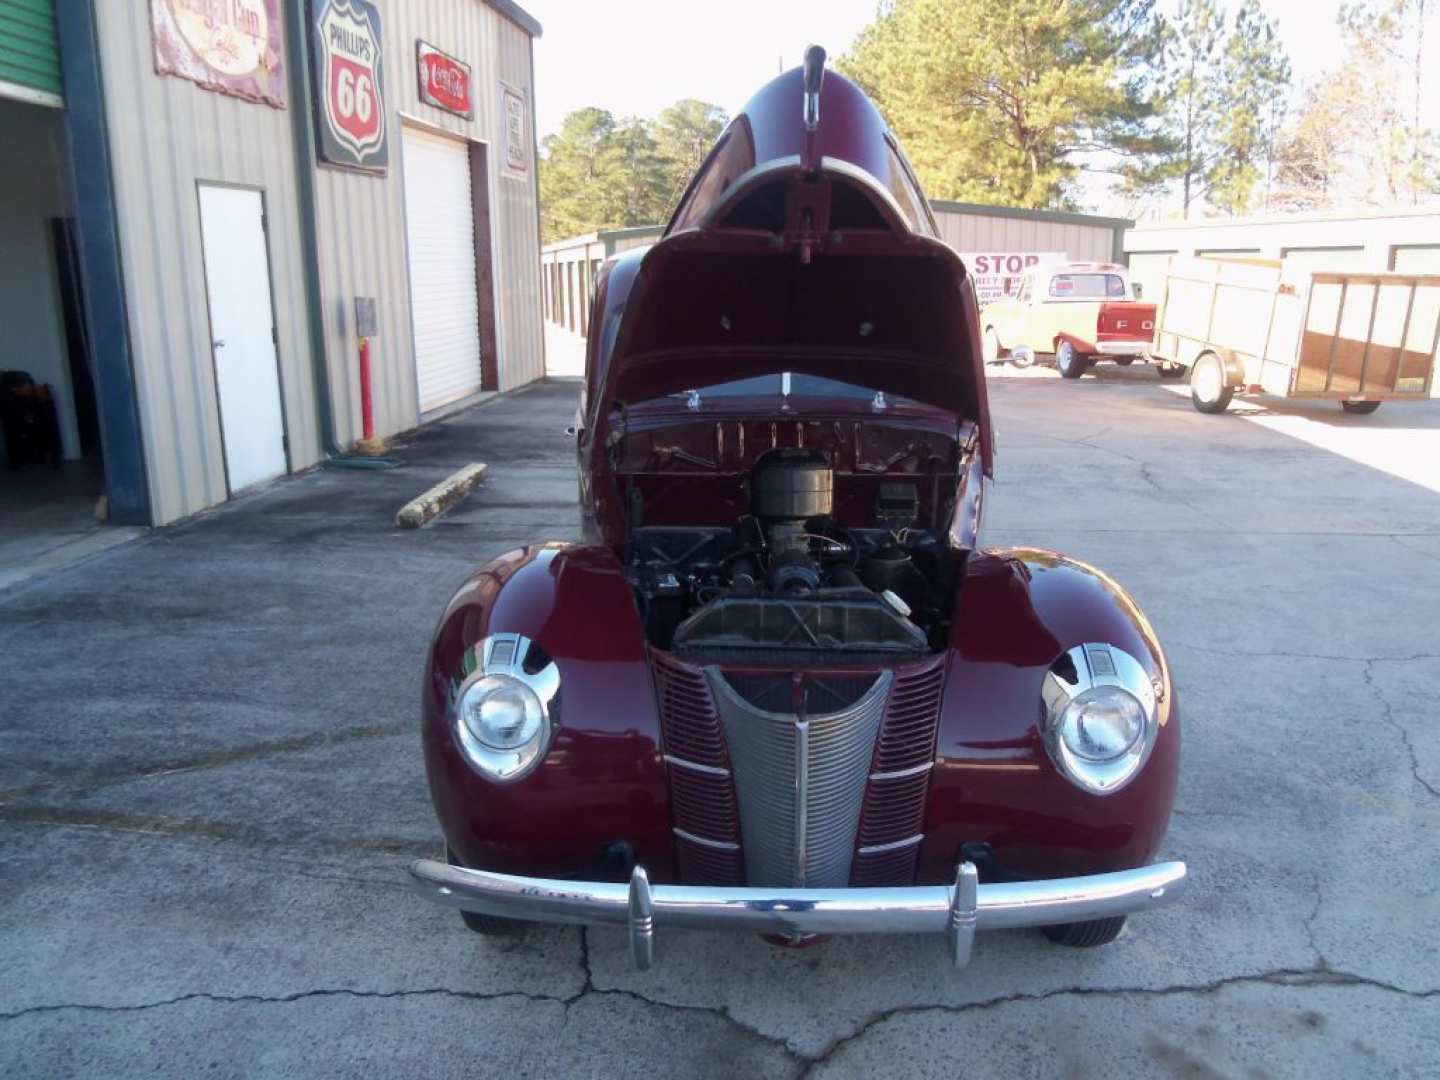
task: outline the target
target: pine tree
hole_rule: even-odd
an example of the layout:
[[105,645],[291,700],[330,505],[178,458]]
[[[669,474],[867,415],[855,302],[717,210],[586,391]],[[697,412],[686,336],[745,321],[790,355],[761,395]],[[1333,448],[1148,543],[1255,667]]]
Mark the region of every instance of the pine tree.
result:
[[673,209],[690,180],[722,132],[728,119],[724,110],[718,106],[695,99],[684,99],[662,110],[655,122],[653,132],[659,154],[664,163],[665,216]]
[[1006,0],[890,0],[837,66],[876,99],[932,197],[1035,207],[1069,206],[1083,154],[1102,150],[1137,159],[1160,148],[1148,125],[1155,111],[1147,94],[1149,69],[1161,45],[1161,24],[1152,11],[1154,0]]
[[1164,57],[1170,76],[1166,90],[1165,116],[1174,132],[1176,152],[1161,175],[1180,180],[1183,215],[1188,219],[1192,204],[1203,196],[1213,158],[1213,135],[1221,110],[1219,70],[1224,32],[1223,14],[1215,0],[1183,0],[1167,39]]
[[1278,40],[1275,22],[1264,15],[1258,0],[1245,0],[1237,10],[1226,45],[1221,74],[1223,86],[1221,100],[1222,113],[1216,139],[1216,157],[1209,178],[1209,201],[1217,208],[1233,215],[1250,209],[1262,177],[1261,167],[1271,161],[1276,134],[1275,102],[1282,99],[1290,82],[1290,67]]

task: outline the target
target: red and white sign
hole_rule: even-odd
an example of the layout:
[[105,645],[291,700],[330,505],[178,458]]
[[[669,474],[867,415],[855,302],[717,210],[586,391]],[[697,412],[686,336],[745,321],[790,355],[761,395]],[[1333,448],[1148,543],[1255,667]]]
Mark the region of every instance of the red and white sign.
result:
[[321,130],[320,147],[325,160],[358,168],[381,169],[388,163],[379,14],[369,0],[325,0],[316,15],[315,44]]
[[1044,262],[1058,262],[1067,260],[1066,252],[1002,252],[964,252],[960,256],[975,284],[978,302],[982,307],[988,303],[1016,295],[1021,277],[1029,268]]
[[420,99],[426,103],[468,119],[473,117],[470,66],[421,40],[417,40],[417,68]]

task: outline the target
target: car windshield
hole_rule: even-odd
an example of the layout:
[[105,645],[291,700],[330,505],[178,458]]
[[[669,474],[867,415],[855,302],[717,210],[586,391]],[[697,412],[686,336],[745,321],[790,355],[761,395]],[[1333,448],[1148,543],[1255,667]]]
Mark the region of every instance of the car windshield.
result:
[[1050,280],[1050,297],[1090,299],[1123,299],[1126,295],[1125,281],[1121,275],[1108,273],[1074,273],[1056,275]]
[[742,397],[783,396],[793,398],[847,398],[859,401],[867,401],[882,407],[888,404],[911,405],[916,403],[909,399],[880,393],[875,390],[840,381],[807,374],[786,372],[777,374],[742,379],[696,388],[669,396],[689,400],[693,408],[708,400]]

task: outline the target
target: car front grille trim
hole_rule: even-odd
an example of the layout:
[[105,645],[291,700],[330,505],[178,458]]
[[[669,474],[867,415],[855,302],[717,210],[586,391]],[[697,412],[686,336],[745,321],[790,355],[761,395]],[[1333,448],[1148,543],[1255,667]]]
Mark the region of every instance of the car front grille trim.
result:
[[880,671],[868,689],[843,709],[823,714],[772,712],[755,706],[732,687],[720,667],[704,669],[712,699],[723,728],[739,816],[746,878],[753,885],[836,887],[849,883],[861,810],[894,674]]

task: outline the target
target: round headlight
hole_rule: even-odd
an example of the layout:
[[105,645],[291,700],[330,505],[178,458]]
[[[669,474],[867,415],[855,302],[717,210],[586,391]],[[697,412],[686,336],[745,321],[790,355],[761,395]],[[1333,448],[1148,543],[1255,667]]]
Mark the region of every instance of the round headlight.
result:
[[551,726],[546,707],[534,689],[521,679],[505,674],[480,675],[463,688],[455,707],[455,727],[459,745],[472,767],[489,779],[501,782],[517,780],[527,774],[539,763],[548,743]]
[[482,744],[496,750],[513,750],[533,741],[539,733],[543,720],[543,710],[537,695],[528,686],[516,679],[502,675],[486,676],[472,684],[463,695],[459,705],[461,721],[472,736]]
[[1071,700],[1062,713],[1058,722],[1059,733],[1069,751],[1079,757],[1091,762],[1108,762],[1116,760],[1132,748],[1144,734],[1145,716],[1141,704],[1135,697],[1119,687],[1102,685],[1086,690]]
[[1053,664],[1043,682],[1041,691],[1045,746],[1059,771],[1079,787],[1095,795],[1109,795],[1123,788],[1140,772],[1156,742],[1160,725],[1157,707],[1161,690],[1143,665],[1126,651],[1105,643],[1088,643],[1070,649]]

